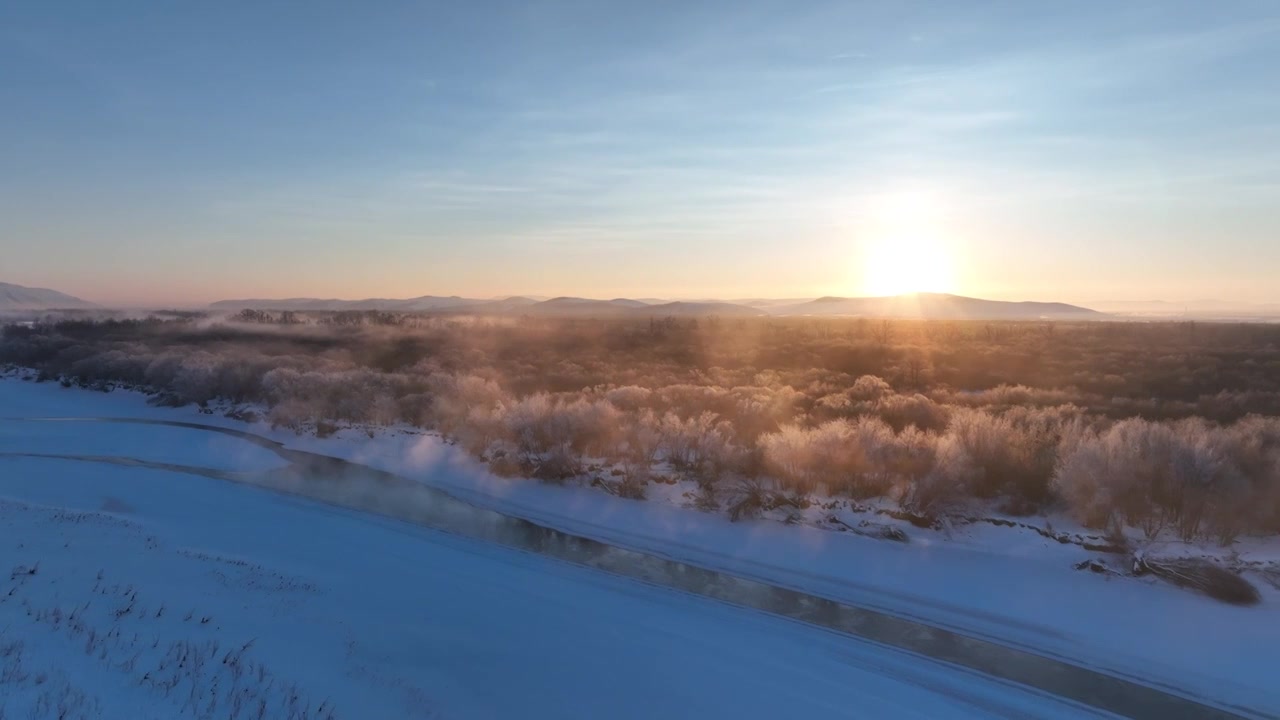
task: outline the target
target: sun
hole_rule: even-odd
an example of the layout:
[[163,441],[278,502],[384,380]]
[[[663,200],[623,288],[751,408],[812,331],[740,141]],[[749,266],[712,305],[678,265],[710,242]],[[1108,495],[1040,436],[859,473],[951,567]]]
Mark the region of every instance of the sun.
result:
[[950,292],[955,289],[954,264],[946,238],[946,230],[938,217],[940,213],[938,203],[932,195],[917,193],[904,193],[883,198],[877,204],[876,220],[870,234],[871,241],[864,244],[862,262],[862,289],[867,295],[882,296],[924,292]]
[[950,292],[953,288],[951,265],[944,248],[935,240],[922,237],[903,236],[881,239],[869,248],[864,261],[864,273],[863,286],[866,293],[876,296],[896,295],[908,293],[931,292]]

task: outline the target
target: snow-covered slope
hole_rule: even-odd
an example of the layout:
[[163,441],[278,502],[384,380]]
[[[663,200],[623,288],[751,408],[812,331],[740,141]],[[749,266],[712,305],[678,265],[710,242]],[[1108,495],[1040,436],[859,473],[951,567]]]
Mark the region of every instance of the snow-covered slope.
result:
[[[212,463],[236,471],[270,470],[277,462],[252,444],[218,435],[150,426],[0,420],[0,689],[0,714],[16,718],[382,718],[618,717],[1081,717],[1087,710],[933,661],[785,620],[520,552],[232,483],[168,471],[104,465],[91,459],[98,453],[156,462]],[[157,414],[128,395],[100,395],[0,380],[0,415],[97,414],[109,406],[123,414]],[[24,455],[54,448],[59,438],[81,461]]]
[[[453,495],[576,534],[762,580],[1024,648],[1230,706],[1254,716],[1280,716],[1280,694],[1271,673],[1280,655],[1280,595],[1258,578],[1263,604],[1247,608],[1233,607],[1153,581],[1096,575],[1071,569],[1092,555],[1078,546],[1057,544],[1034,533],[983,525],[956,528],[949,534],[912,529],[908,545],[765,521],[735,523],[681,506],[680,486],[653,486],[651,502],[626,501],[584,487],[554,487],[530,481],[497,478],[438,438],[404,429],[376,431],[348,430],[325,440],[256,426],[251,429],[298,448],[343,457],[446,489]],[[247,426],[219,416],[150,407],[140,394],[120,391],[106,394],[0,379],[0,416],[117,416],[190,421],[241,429]],[[133,443],[123,435],[118,453],[163,453],[139,433]],[[10,435],[8,441],[22,448],[33,445],[30,435]],[[0,471],[0,496],[10,474]],[[1260,544],[1247,552],[1265,555],[1267,547]],[[173,456],[146,455],[163,461]],[[0,426],[0,445],[7,440]],[[225,446],[218,453],[234,456]]]
[[93,309],[95,305],[75,297],[51,289],[25,287],[18,285],[0,282],[0,311],[23,311],[57,309]]

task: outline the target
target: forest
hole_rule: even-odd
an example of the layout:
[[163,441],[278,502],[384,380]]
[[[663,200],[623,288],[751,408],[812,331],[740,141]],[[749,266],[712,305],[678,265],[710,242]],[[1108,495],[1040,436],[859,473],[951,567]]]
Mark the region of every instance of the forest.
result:
[[341,427],[407,424],[443,433],[500,474],[556,482],[590,482],[624,497],[643,498],[650,483],[674,478],[696,482],[698,507],[744,517],[783,503],[802,504],[823,496],[889,503],[915,518],[936,519],[981,504],[1009,516],[1063,510],[1090,527],[1229,543],[1240,536],[1280,533],[1280,325],[1180,322],[987,322],[788,318],[472,318],[377,312],[279,313],[248,310],[226,317],[180,312],[134,319],[56,319],[5,327],[0,340],[0,365],[35,369],[40,380],[107,390],[123,386],[146,390],[157,405],[231,403],[236,416],[250,419],[260,412],[275,426],[326,435]]

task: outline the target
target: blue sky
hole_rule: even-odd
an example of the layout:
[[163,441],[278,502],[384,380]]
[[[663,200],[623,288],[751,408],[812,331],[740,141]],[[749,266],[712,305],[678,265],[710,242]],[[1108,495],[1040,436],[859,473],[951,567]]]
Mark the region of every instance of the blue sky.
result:
[[[107,303],[194,303],[236,296],[367,296],[553,294],[706,297],[853,295],[873,287],[868,272],[902,275],[913,252],[946,257],[948,290],[990,297],[1070,300],[1162,298],[1280,301],[1280,3],[1271,2],[586,2],[16,2],[0,4],[0,280],[52,287]],[[925,239],[908,251],[882,252],[906,234]]]

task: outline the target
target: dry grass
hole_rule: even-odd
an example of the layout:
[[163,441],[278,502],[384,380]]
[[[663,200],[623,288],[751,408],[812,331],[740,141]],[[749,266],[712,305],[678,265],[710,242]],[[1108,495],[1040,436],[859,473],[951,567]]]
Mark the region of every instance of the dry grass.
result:
[[1186,558],[1164,559],[1139,556],[1135,561],[1135,570],[1140,573],[1148,572],[1177,586],[1195,590],[1227,603],[1242,605],[1255,605],[1262,600],[1257,588],[1237,574],[1204,560]]

